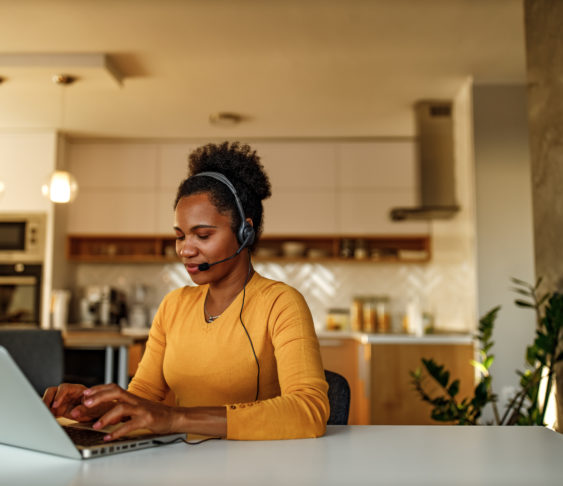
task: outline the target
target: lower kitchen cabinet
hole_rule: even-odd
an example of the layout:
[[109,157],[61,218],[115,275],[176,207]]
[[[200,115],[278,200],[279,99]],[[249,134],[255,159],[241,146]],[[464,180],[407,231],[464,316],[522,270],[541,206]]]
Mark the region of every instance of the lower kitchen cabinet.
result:
[[[389,344],[372,344],[371,355],[371,424],[400,425],[417,425],[438,424],[430,418],[431,405],[422,401],[414,389],[411,383],[410,371],[422,366],[421,358],[432,359],[439,364],[443,364],[450,372],[451,379],[460,379],[460,390],[458,396],[462,399],[472,395],[475,384],[475,371],[470,362],[474,357],[474,344]],[[431,396],[442,393],[438,385],[434,386],[434,381],[430,377],[426,382]]]
[[[464,398],[472,395],[475,384],[475,371],[470,362],[474,357],[474,346],[472,342],[436,342],[424,343],[426,338],[418,339],[406,336],[398,337],[396,343],[391,336],[381,335],[381,343],[375,342],[379,337],[371,335],[364,338],[320,335],[319,340],[324,368],[341,374],[347,379],[351,389],[350,425],[376,424],[381,425],[429,425],[438,424],[430,418],[431,406],[423,402],[413,388],[411,381],[410,372],[421,366],[421,358],[433,359],[439,364],[443,364],[450,372],[452,379],[460,379],[459,397]],[[432,379],[427,379],[427,385],[431,395],[441,393],[437,385],[433,387]]]
[[338,373],[347,378],[351,391],[351,397],[349,421],[349,425],[366,425],[370,423],[370,385],[369,381],[370,345],[361,343],[354,338],[320,338],[319,341],[323,365],[325,369]]

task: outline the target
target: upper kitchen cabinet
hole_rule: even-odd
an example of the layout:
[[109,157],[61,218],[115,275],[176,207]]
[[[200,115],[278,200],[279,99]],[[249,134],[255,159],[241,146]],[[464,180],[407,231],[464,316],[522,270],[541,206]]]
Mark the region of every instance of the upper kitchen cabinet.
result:
[[157,167],[158,167],[158,174],[155,179],[156,193],[156,210],[157,214],[156,223],[156,233],[164,235],[169,234],[174,234],[173,228],[174,224],[174,210],[173,205],[178,187],[181,181],[187,177],[188,173],[188,157],[191,152],[198,147],[198,144],[172,143],[167,144],[162,144],[159,146]]
[[[264,234],[268,236],[365,235],[429,235],[429,224],[419,222],[392,222],[389,217],[391,207],[416,205],[415,141],[353,141],[312,141],[252,142],[252,146],[258,153],[271,180],[273,196],[265,201]],[[79,195],[69,209],[68,234],[172,235],[174,213],[172,206],[178,185],[187,175],[188,155],[199,145],[194,143],[153,143],[76,141],[69,143],[68,164],[78,181],[80,189]]]
[[342,234],[365,234],[420,235],[431,233],[428,222],[395,222],[390,219],[389,213],[392,208],[399,206],[414,206],[417,202],[417,184],[416,143],[410,140],[402,141],[380,141],[348,142],[338,144],[337,184],[337,231]]
[[156,232],[157,208],[157,197],[154,182],[159,173],[157,163],[158,148],[155,144],[108,143],[69,143],[68,151],[69,169],[75,176],[79,185],[79,195],[69,208],[68,232],[86,234],[151,234]]
[[259,155],[272,184],[272,197],[264,202],[264,234],[269,235],[306,234],[304,235],[333,234],[337,232],[336,221],[336,197],[337,175],[336,144],[323,142],[288,142],[284,143],[252,143]]

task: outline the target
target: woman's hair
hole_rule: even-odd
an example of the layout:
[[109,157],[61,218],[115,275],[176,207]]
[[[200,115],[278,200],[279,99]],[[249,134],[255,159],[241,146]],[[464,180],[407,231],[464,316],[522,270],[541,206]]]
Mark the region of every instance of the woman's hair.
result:
[[255,248],[263,227],[263,209],[262,200],[268,198],[271,194],[271,185],[258,156],[248,145],[237,142],[224,142],[219,145],[209,144],[198,148],[189,155],[188,176],[179,186],[174,204],[175,209],[181,198],[194,194],[207,193],[219,212],[223,214],[229,213],[232,221],[231,228],[236,235],[241,224],[241,218],[232,192],[225,184],[211,177],[191,177],[199,173],[209,171],[221,173],[229,180],[236,190],[246,217],[252,220],[256,236],[251,249]]

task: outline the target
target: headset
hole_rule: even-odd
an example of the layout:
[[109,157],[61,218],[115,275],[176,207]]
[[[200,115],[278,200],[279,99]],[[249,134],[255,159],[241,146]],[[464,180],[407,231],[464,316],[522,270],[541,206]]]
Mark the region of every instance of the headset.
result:
[[[205,171],[193,175],[192,177],[203,176],[209,177],[219,181],[229,188],[234,197],[235,201],[241,220],[241,224],[236,234],[239,247],[237,251],[232,255],[224,259],[210,263],[206,262],[198,265],[199,271],[207,271],[212,266],[230,260],[240,254],[243,249],[251,246],[255,239],[255,231],[252,225],[246,221],[246,217],[241,203],[236,190],[234,186],[226,176],[218,172],[209,171]],[[259,390],[260,368],[259,362],[250,336],[242,319],[242,314],[245,298],[245,289],[250,277],[251,271],[250,250],[249,252],[249,267],[247,276],[243,288],[243,296],[242,303],[239,315],[239,319],[248,338],[257,367],[257,384],[255,401],[258,401]]]
[[[253,227],[247,220],[243,208],[235,188],[228,178],[219,172],[205,171],[194,175],[191,177],[206,176],[215,179],[221,182],[226,186],[227,186],[232,193],[241,219],[241,224],[236,234],[240,246],[236,253],[231,258],[237,255],[245,248],[251,246],[255,238],[255,232]],[[199,268],[199,270],[206,270],[211,266],[226,260],[222,260],[209,264],[202,264],[206,268]]]

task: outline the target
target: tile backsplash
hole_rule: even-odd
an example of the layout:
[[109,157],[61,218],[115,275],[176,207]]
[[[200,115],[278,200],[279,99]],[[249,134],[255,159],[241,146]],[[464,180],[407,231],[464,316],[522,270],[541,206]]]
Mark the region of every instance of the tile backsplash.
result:
[[[476,327],[475,271],[472,265],[462,262],[437,262],[428,264],[336,263],[269,263],[259,262],[254,265],[259,273],[266,277],[285,282],[299,290],[307,300],[317,329],[322,330],[326,320],[326,313],[329,308],[349,308],[354,295],[388,295],[391,301],[392,329],[399,329],[408,302],[417,301],[421,310],[433,314],[437,329],[459,332],[472,332]],[[180,286],[192,284],[182,264],[90,264],[82,263],[76,265],[74,296],[79,298],[81,289],[88,285],[110,285],[130,294],[135,284],[144,284],[149,290],[146,297],[146,305],[151,317],[166,293]]]

